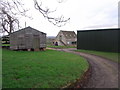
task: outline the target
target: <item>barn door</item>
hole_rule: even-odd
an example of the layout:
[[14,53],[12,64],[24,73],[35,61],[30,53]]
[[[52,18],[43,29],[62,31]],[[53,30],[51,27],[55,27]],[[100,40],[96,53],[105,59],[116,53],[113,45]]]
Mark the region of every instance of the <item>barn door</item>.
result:
[[25,44],[24,37],[18,37],[18,48],[20,49],[24,49],[25,48]]
[[39,49],[40,45],[40,39],[39,35],[34,35],[33,40],[33,45],[34,49]]
[[32,48],[32,34],[26,34],[25,37],[26,48],[28,49]]

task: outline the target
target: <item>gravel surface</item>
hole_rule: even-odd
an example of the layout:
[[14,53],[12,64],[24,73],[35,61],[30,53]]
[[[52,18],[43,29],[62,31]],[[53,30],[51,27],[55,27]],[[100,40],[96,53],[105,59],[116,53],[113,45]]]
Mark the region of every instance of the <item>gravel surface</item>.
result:
[[118,88],[118,63],[113,62],[102,57],[100,57],[98,56],[85,53],[72,51],[73,50],[77,50],[74,48],[70,48],[66,49],[53,49],[55,50],[67,52],[76,54],[82,56],[87,59],[88,63],[89,62],[91,66],[91,76],[86,85],[86,86],[83,87],[86,88]]

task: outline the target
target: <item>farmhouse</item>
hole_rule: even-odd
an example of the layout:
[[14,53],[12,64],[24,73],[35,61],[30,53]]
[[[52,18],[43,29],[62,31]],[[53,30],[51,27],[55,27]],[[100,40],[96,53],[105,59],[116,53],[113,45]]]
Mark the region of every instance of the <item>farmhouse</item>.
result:
[[45,49],[46,47],[46,33],[41,32],[35,29],[30,27],[25,27],[27,28],[24,28],[15,32],[11,34],[10,35],[10,49],[15,50],[22,50],[20,49],[25,50],[36,50]]
[[81,30],[77,31],[77,49],[81,49],[92,50],[104,51],[111,52],[120,52],[120,48],[118,47],[120,44],[120,38],[119,36],[120,32],[120,28],[115,28],[111,29],[106,29],[90,30]]
[[54,42],[55,45],[65,46],[70,45],[76,45],[77,40],[77,36],[74,31],[64,31],[60,30],[60,31],[56,37],[55,41]]

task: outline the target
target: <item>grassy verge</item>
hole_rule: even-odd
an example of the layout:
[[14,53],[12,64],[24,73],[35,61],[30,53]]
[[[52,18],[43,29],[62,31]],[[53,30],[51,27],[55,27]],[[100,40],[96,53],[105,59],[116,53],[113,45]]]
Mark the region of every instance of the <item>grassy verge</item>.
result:
[[118,61],[118,55],[120,55],[120,53],[107,52],[96,51],[86,50],[76,50],[76,51],[88,53],[100,56],[104,57],[115,62],[119,62],[120,62],[120,61]]
[[51,48],[76,48],[76,46],[55,46],[49,45],[46,47]]
[[51,88],[62,87],[71,82],[72,82],[78,78],[80,78],[87,69],[88,69],[89,65],[85,59],[77,55],[76,55],[69,53],[57,51],[52,50],[48,50],[39,52],[17,51],[12,51],[4,49],[3,48],[2,62],[3,68],[2,66],[3,72],[2,71],[3,77],[2,75],[3,83],[3,88]]

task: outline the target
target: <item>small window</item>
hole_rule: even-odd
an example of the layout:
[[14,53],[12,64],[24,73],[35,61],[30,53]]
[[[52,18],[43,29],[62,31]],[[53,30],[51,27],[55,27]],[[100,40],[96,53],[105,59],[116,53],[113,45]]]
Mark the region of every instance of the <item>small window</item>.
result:
[[72,42],[73,45],[77,44],[76,40],[75,42]]
[[60,41],[62,39],[62,35],[60,35],[59,37]]

